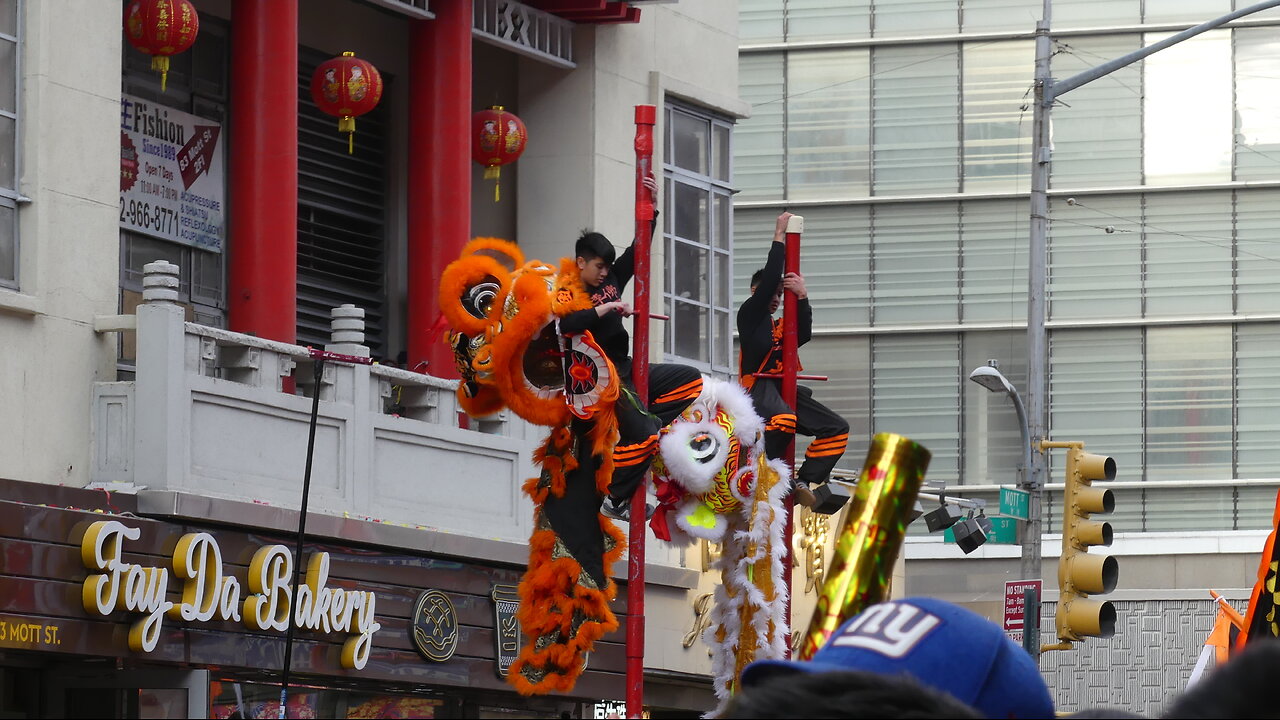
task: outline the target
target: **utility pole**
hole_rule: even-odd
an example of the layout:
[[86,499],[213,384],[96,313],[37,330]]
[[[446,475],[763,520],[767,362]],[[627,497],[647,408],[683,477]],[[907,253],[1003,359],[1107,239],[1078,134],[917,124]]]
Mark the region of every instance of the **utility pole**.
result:
[[[1032,158],[1030,193],[1030,228],[1028,286],[1028,391],[1027,406],[1031,451],[1031,466],[1028,470],[1029,518],[1024,542],[1022,567],[1025,580],[1041,577],[1041,497],[1046,471],[1046,455],[1040,447],[1048,426],[1047,344],[1045,327],[1048,208],[1047,194],[1051,159],[1050,111],[1057,97],[1180,42],[1244,16],[1280,5],[1280,0],[1267,0],[1195,26],[1153,44],[1084,71],[1062,81],[1055,81],[1050,74],[1052,47],[1050,34],[1051,0],[1044,0],[1042,19],[1037,25],[1035,40],[1035,94],[1032,123]],[[1038,648],[1031,654],[1038,662]]]

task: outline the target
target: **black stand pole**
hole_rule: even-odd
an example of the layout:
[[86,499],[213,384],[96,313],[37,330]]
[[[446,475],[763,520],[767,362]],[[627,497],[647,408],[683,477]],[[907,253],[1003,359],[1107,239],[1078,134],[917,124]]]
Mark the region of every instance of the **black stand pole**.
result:
[[292,581],[292,590],[288,605],[288,618],[280,694],[279,720],[285,720],[291,664],[292,648],[296,624],[296,602],[301,577],[303,573],[302,551],[304,540],[315,441],[324,357],[313,354],[313,400],[310,418],[307,451],[294,561],[295,565]]

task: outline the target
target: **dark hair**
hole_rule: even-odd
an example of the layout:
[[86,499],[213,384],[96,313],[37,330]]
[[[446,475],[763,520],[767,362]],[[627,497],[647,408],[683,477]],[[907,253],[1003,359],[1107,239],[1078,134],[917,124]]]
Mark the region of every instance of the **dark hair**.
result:
[[749,287],[753,288],[759,284],[759,282],[765,271],[765,268],[761,268],[752,274]]
[[577,240],[575,246],[575,255],[589,261],[599,257],[607,265],[612,267],[616,256],[616,250],[610,241],[602,233],[584,231]]
[[1248,643],[1224,664],[1211,671],[1204,679],[1178,697],[1164,713],[1162,718],[1232,718],[1275,717],[1277,708],[1273,695],[1277,669],[1280,665],[1280,643],[1273,638],[1263,637]]
[[751,686],[741,688],[718,716],[726,718],[896,718],[917,719],[940,718],[982,718],[982,713],[949,694],[923,684],[908,675],[890,675],[860,671],[829,671],[810,673],[782,673],[763,679]]

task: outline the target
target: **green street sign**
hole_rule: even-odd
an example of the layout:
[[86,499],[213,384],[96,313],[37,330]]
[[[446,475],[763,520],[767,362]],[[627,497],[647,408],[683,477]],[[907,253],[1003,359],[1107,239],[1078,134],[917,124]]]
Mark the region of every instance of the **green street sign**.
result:
[[[1017,518],[988,516],[993,528],[987,538],[987,542],[993,544],[1017,544]],[[955,539],[952,529],[948,528],[944,532],[944,542],[955,544]]]
[[1010,518],[1029,520],[1029,492],[1022,490],[1001,487],[999,497],[999,513]]

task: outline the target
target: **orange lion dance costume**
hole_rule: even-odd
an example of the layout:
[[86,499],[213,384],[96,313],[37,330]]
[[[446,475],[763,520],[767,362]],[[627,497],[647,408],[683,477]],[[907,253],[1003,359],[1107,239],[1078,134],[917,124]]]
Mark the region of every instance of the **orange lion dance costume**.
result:
[[[612,452],[619,436],[614,406],[620,391],[616,370],[588,332],[566,336],[559,331],[558,318],[592,306],[573,260],[564,259],[559,270],[525,258],[516,245],[498,239],[477,238],[443,272],[439,300],[452,329],[448,335],[461,378],[457,396],[470,415],[485,416],[507,407],[525,420],[552,428],[534,457],[542,472],[523,486],[536,507],[528,568],[519,586],[519,620],[527,639],[507,678],[523,695],[571,690],[595,641],[619,625],[608,604],[617,594],[609,569],[625,549],[623,534],[598,510],[613,473]],[[753,660],[783,657],[788,636],[782,564],[788,467],[764,458],[763,423],[738,385],[703,376],[701,395],[662,434],[653,470],[659,505],[650,525],[658,539],[685,545],[702,537],[725,546],[717,566],[723,578],[705,641],[711,649],[715,691],[723,702],[733,693],[741,668]]]

